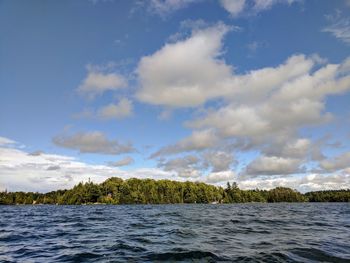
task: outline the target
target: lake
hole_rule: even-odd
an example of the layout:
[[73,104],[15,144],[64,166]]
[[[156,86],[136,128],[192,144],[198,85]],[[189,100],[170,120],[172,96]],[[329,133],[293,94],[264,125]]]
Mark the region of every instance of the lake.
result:
[[307,262],[350,262],[350,203],[278,203],[274,204],[256,203],[250,204],[205,205],[198,204],[178,205],[135,205],[109,206],[105,205],[63,206],[40,205],[36,206],[0,206],[0,262],[168,262]]

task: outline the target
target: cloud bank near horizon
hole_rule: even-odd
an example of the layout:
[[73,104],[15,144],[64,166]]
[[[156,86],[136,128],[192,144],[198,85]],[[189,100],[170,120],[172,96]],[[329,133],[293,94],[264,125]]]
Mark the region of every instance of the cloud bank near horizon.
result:
[[[14,141],[8,138],[0,137],[0,173],[2,176],[0,186],[0,191],[21,191],[46,192],[61,189],[68,189],[81,182],[86,182],[90,180],[96,183],[100,183],[111,177],[119,177],[123,179],[134,178],[138,178],[142,179],[149,178],[157,180],[164,179],[183,181],[198,181],[225,187],[226,182],[238,182],[239,187],[243,189],[252,189],[256,188],[265,189],[270,189],[279,186],[289,187],[304,192],[325,189],[345,189],[350,183],[350,168],[344,169],[338,174],[314,174],[295,176],[278,177],[265,179],[259,178],[250,179],[250,178],[241,179],[232,171],[218,171],[214,170],[210,173],[199,177],[181,176],[180,172],[189,173],[185,169],[180,171],[184,166],[193,164],[197,161],[194,157],[190,158],[173,160],[163,165],[162,169],[158,168],[143,168],[128,170],[122,170],[119,166],[126,165],[133,161],[126,157],[112,164],[98,165],[88,164],[74,157],[69,156],[46,153],[39,151],[31,153],[24,150],[12,147]],[[339,166],[347,156],[338,158],[332,163],[328,163],[328,166]],[[221,161],[217,165],[223,165]],[[278,162],[273,165],[279,165]],[[345,167],[342,164],[340,168]]]

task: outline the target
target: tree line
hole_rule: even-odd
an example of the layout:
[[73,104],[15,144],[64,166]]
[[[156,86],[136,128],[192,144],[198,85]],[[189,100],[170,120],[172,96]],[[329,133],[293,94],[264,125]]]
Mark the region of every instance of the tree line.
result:
[[100,184],[96,184],[90,181],[78,184],[69,190],[59,190],[46,193],[22,192],[0,192],[0,204],[6,205],[21,204],[49,204],[70,205],[93,204],[166,204],[191,203],[234,203],[257,202],[346,202],[350,202],[350,189],[346,190],[336,190],[309,192],[304,194],[292,189],[284,187],[279,187],[269,190],[240,190],[236,183],[227,183],[226,188],[220,187],[199,182],[182,182],[167,180],[139,179],[135,178],[124,180],[116,177],[112,177]]

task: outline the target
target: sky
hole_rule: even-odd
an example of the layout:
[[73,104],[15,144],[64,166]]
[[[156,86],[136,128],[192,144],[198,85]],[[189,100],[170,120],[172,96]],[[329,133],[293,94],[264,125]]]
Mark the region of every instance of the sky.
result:
[[0,190],[44,192],[71,187],[80,182],[90,180],[99,183],[110,177],[167,179],[183,181],[199,181],[222,186],[229,182],[237,182],[241,189],[269,189],[279,186],[291,187],[302,192],[318,190],[350,188],[350,0],[173,0],[119,1],[115,0],[39,1],[0,0]]

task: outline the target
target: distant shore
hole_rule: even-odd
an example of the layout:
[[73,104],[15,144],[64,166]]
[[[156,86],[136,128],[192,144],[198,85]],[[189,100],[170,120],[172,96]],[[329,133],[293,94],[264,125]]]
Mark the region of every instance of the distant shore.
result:
[[284,187],[279,187],[269,190],[240,190],[236,183],[227,183],[226,188],[211,185],[199,182],[182,182],[167,180],[139,179],[133,178],[126,180],[117,177],[113,177],[100,184],[96,184],[92,182],[80,183],[69,190],[59,190],[46,193],[22,192],[0,192],[0,205],[38,205],[42,204],[63,205],[95,205],[110,204],[114,205],[123,204],[188,204],[192,203],[209,204],[248,203],[306,202],[350,202],[350,189],[317,191],[309,192],[303,194],[295,190]]

